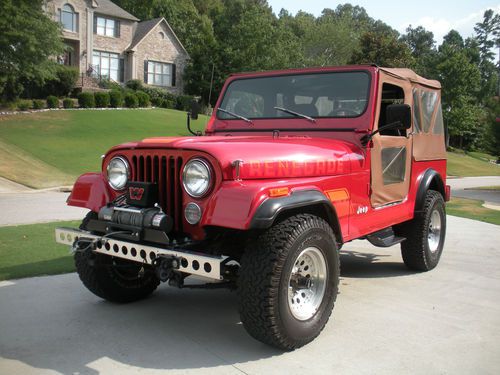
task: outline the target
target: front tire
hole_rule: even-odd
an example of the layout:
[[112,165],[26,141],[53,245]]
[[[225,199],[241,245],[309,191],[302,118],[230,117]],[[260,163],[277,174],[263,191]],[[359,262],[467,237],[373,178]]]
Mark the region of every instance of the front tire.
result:
[[319,217],[307,214],[300,214],[289,218],[269,229],[249,244],[241,260],[241,267],[238,285],[239,310],[242,323],[250,335],[260,341],[284,350],[292,350],[308,343],[318,336],[326,324],[331,314],[337,294],[339,277],[339,257],[334,234],[329,224]]
[[401,243],[401,251],[403,260],[406,266],[410,269],[420,271],[428,271],[436,267],[439,262],[443,250],[446,231],[446,219],[445,204],[442,196],[439,192],[432,190],[428,190],[426,194],[424,204],[422,210],[415,214],[414,220],[404,223],[398,231],[406,240]]
[[[96,254],[89,250],[83,251],[76,251],[74,255],[74,259],[77,272],[84,285],[93,293],[99,297],[115,303],[126,303],[136,301],[147,297],[157,288],[160,282],[153,270],[135,262],[123,260],[102,254]],[[83,221],[80,229],[86,229],[86,225],[89,220],[96,217],[96,213],[90,212]]]

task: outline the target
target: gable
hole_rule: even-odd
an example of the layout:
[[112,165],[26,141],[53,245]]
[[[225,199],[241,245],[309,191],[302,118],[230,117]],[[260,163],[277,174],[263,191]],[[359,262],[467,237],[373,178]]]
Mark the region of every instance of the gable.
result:
[[[142,22],[138,24],[133,41],[128,49],[134,51],[144,43],[158,42],[158,44],[165,43],[166,45],[171,44],[172,47],[176,49],[178,53],[184,55],[188,58],[190,56],[170,26],[164,18],[160,18]],[[160,32],[164,34],[164,40],[160,36]]]

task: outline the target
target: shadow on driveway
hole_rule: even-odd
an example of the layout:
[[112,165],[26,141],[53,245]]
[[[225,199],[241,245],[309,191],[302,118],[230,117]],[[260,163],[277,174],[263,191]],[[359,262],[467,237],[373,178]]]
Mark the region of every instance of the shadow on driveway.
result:
[[397,260],[399,255],[400,262],[388,261],[380,261],[386,258],[395,259],[391,255],[385,254],[377,254],[357,251],[353,250],[343,251],[340,252],[341,269],[341,277],[358,278],[382,278],[403,276],[407,276],[417,273],[408,269],[404,264],[400,254],[399,244],[389,249],[395,254]]

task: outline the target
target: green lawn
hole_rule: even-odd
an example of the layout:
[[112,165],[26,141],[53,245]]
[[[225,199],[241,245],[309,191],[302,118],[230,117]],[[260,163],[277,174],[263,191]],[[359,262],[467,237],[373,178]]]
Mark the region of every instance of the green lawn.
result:
[[[3,161],[0,165],[0,176],[15,180],[33,187],[43,187],[52,186],[65,182],[70,183],[81,173],[100,170],[100,156],[113,146],[125,142],[139,140],[154,136],[174,136],[189,135],[186,126],[186,113],[181,111],[160,109],[148,110],[93,110],[53,111],[21,115],[0,117],[0,157]],[[193,129],[203,130],[208,119],[206,116],[200,116],[198,120],[193,122]],[[29,176],[32,169],[36,176]],[[56,180],[53,184],[49,179]],[[33,168],[33,163],[38,165]]]
[[54,229],[58,226],[78,227],[79,222],[58,222],[56,223],[38,224],[7,227],[0,227],[0,280],[46,275],[51,275],[72,272],[74,271],[73,259],[69,251],[69,247],[55,243]]
[[447,214],[481,221],[493,224],[500,225],[500,211],[489,209],[482,206],[483,201],[461,198],[454,198],[452,197],[451,201],[446,204],[446,210]]
[[463,153],[449,152],[447,154],[448,159],[447,164],[447,174],[451,176],[463,177],[474,176],[500,176],[500,166],[490,163],[479,157],[479,155],[486,157],[485,154],[474,153],[472,157]]

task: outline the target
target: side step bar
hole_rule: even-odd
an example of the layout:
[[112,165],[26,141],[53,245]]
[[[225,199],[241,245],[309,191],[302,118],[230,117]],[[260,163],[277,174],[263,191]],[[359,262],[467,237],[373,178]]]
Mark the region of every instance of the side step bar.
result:
[[156,258],[163,256],[172,256],[180,259],[179,271],[190,274],[204,277],[219,281],[223,279],[221,275],[221,265],[227,257],[223,256],[215,256],[185,251],[181,251],[177,249],[167,249],[114,239],[91,234],[85,231],[69,228],[56,228],[55,233],[57,243],[73,246],[75,242],[81,239],[90,240],[95,243],[95,247],[94,252],[137,262],[143,264],[145,263],[151,265]]
[[394,233],[392,227],[389,227],[368,235],[366,237],[371,244],[378,247],[389,247],[403,242],[407,238],[401,237],[397,237]]

